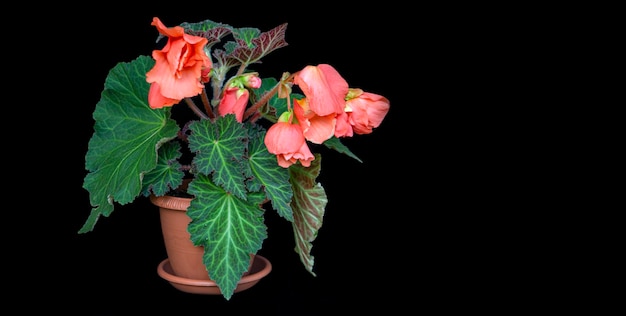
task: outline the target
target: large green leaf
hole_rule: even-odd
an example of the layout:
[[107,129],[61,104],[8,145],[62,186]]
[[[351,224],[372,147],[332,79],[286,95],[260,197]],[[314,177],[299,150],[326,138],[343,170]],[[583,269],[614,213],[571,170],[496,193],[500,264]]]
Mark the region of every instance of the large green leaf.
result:
[[199,174],[189,184],[188,192],[194,196],[186,214],[192,219],[187,227],[194,245],[204,247],[203,261],[211,278],[215,281],[224,297],[228,300],[233,294],[238,282],[249,267],[251,254],[256,254],[267,237],[267,229],[263,221],[264,210],[261,206],[265,196],[260,192],[248,194],[246,200],[241,199],[229,193],[211,181],[209,177]]
[[118,63],[108,74],[100,100],[96,105],[93,115],[95,122],[93,135],[89,142],[86,157],[86,168],[89,173],[85,176],[83,187],[89,192],[92,209],[88,219],[78,233],[92,231],[100,215],[109,216],[113,210],[115,201],[122,205],[133,201],[140,194],[142,187],[142,179],[145,173],[154,169],[157,163],[157,150],[163,143],[176,137],[179,129],[175,121],[170,119],[170,108],[155,110],[150,108],[147,102],[149,85],[146,81],[146,74],[154,64],[153,59],[147,56],[141,56],[129,63]]
[[316,180],[321,168],[321,154],[315,154],[315,158],[312,162],[310,166],[306,168],[299,164],[294,164],[289,167],[290,175],[290,180],[293,187],[294,196],[292,205],[294,214],[294,221],[292,224],[296,242],[295,250],[298,254],[307,271],[315,276],[313,270],[314,258],[311,254],[312,244],[316,237],[318,232],[322,225],[326,205],[328,201],[326,194],[323,188]]
[[268,152],[267,148],[264,144],[265,130],[261,127],[257,125],[250,125],[249,133],[250,137],[249,152],[249,162],[251,171],[254,176],[249,180],[248,185],[249,190],[254,191],[258,191],[262,185],[265,188],[266,196],[271,201],[273,209],[277,211],[280,216],[293,223],[293,212],[290,205],[293,194],[292,188],[289,182],[289,170],[278,165],[276,156]]
[[215,121],[205,120],[196,121],[189,125],[192,134],[188,137],[190,151],[195,153],[193,163],[198,172],[207,175],[211,175],[213,182],[232,194],[242,199],[246,199],[245,179],[250,176],[244,156],[247,152],[248,140],[247,129],[243,124],[236,121],[235,115],[229,114],[223,117],[218,117]]

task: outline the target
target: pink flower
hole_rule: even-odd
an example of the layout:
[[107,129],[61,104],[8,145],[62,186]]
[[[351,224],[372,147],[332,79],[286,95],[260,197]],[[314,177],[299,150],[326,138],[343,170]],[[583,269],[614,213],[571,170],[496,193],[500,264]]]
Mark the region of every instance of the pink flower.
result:
[[343,137],[352,137],[353,135],[353,128],[349,121],[349,118],[348,113],[345,112],[336,116],[336,125],[334,133],[334,136],[338,138]]
[[294,84],[298,85],[308,100],[311,111],[320,116],[343,113],[345,104],[345,98],[349,90],[348,84],[334,68],[327,64],[321,64],[317,66],[307,66],[294,75]]
[[243,117],[249,98],[249,90],[242,88],[232,87],[225,90],[223,95],[217,108],[219,115],[224,116],[227,114],[235,114],[237,121],[241,123],[243,119]]
[[168,28],[155,16],[151,25],[155,25],[159,33],[168,37],[167,44],[160,50],[153,50],[152,56],[156,62],[154,66],[146,75],[147,82],[152,84],[149,93],[148,100],[151,108],[161,108],[165,106],[171,106],[186,97],[190,97],[200,94],[204,86],[200,80],[203,72],[207,73],[212,66],[211,60],[203,50],[208,41],[206,38],[185,34],[183,28],[179,26]]
[[286,168],[299,161],[304,167],[309,167],[314,157],[307,145],[300,125],[296,123],[292,123],[293,116],[293,112],[284,112],[280,117],[278,121],[269,128],[265,135],[264,142],[269,152],[276,155],[279,166]]
[[153,82],[150,86],[148,97],[148,102],[151,108],[155,109],[174,105],[180,102],[180,99],[173,99],[165,97],[161,92],[158,82]]
[[356,134],[367,134],[372,133],[373,129],[379,126],[388,112],[390,107],[390,103],[388,99],[380,95],[372,93],[364,92],[359,89],[350,89],[350,95],[346,103],[346,111],[348,115],[348,121]]
[[320,144],[333,136],[335,128],[335,113],[324,116],[319,116],[310,110],[308,102],[306,98],[302,99],[294,99],[294,107],[293,105],[294,112],[302,129],[304,137],[313,143]]
[[257,73],[253,73],[240,76],[237,77],[227,84],[227,87],[224,91],[217,109],[219,115],[224,116],[231,113],[236,115],[237,121],[241,123],[249,100],[249,91],[245,88],[259,88],[263,82]]
[[243,76],[243,84],[245,87],[258,89],[259,88],[260,88],[262,84],[262,80],[261,79],[258,75],[258,73],[250,73],[252,74],[247,74]]

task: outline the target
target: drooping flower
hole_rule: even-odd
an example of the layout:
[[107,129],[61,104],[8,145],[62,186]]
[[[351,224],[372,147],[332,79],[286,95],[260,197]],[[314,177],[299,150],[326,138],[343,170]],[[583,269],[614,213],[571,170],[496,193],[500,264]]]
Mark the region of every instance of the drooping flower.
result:
[[154,17],[151,25],[156,27],[160,34],[169,37],[166,45],[160,50],[153,50],[152,55],[155,61],[155,65],[146,75],[147,82],[152,84],[150,88],[148,100],[151,108],[161,108],[165,106],[171,106],[179,102],[186,97],[191,97],[200,94],[204,86],[200,80],[203,73],[212,67],[212,62],[203,49],[209,41],[205,38],[186,34],[183,27],[177,26],[169,28],[162,23],[159,18]]
[[249,91],[244,88],[232,87],[225,90],[221,99],[219,105],[217,109],[219,115],[224,116],[227,114],[235,114],[237,121],[241,123],[243,119],[243,115],[247,104],[249,99]]
[[348,113],[344,112],[344,113],[337,115],[335,119],[336,123],[334,132],[334,136],[338,138],[347,137],[352,137],[354,133],[353,132],[353,128],[349,121],[349,118]]
[[348,116],[348,121],[356,134],[368,134],[372,133],[373,129],[379,126],[385,117],[389,110],[390,104],[388,99],[380,95],[372,93],[364,92],[360,89],[350,89],[346,103],[346,112]]
[[298,85],[308,100],[310,109],[319,116],[324,116],[332,114],[341,114],[344,110],[345,102],[345,98],[349,90],[349,85],[345,80],[331,65],[325,64],[320,64],[317,66],[307,66],[294,75],[294,84]]
[[313,143],[317,144],[321,144],[325,141],[333,136],[335,130],[336,114],[331,114],[324,116],[318,116],[315,112],[311,111],[307,99],[303,98],[304,99],[294,99],[294,107],[293,105],[294,112],[302,129],[304,137]]
[[163,95],[160,90],[160,86],[158,82],[153,82],[150,86],[148,97],[148,102],[151,108],[155,109],[174,105],[180,102],[180,99],[174,99],[168,98]]
[[309,167],[314,156],[309,149],[299,124],[294,120],[292,111],[285,111],[279,118],[277,122],[270,127],[267,131],[264,139],[264,143],[270,153],[276,155],[279,166],[286,168],[299,161],[304,167]]
[[260,88],[262,81],[257,72],[234,77],[226,86],[217,109],[219,115],[224,116],[227,114],[235,114],[237,122],[242,122],[244,113],[249,100],[250,92],[245,88]]

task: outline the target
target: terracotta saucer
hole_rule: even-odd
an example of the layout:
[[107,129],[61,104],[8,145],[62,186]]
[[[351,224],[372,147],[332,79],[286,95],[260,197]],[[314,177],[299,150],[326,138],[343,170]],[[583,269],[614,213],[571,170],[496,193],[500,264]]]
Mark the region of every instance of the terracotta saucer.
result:
[[[214,281],[208,280],[198,280],[175,276],[167,258],[158,265],[157,270],[158,275],[169,282],[171,284],[178,290],[189,293],[198,294],[216,295],[221,294],[221,292]],[[234,292],[235,293],[245,290],[253,286],[270,272],[272,268],[271,263],[265,258],[256,254],[248,274],[243,276],[239,282]]]

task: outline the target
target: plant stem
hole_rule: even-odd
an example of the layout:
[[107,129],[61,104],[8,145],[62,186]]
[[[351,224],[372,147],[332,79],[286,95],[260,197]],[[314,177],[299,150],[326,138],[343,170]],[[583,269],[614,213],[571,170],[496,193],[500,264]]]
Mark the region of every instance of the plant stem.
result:
[[[273,95],[276,94],[281,83],[282,82],[278,82],[272,89],[264,94],[258,101],[245,111],[243,118],[243,120],[245,120],[257,111],[262,105],[266,104]],[[259,117],[257,116],[256,115],[255,120]]]
[[241,75],[244,72],[248,65],[244,63],[242,63],[238,69],[235,76],[234,77]]
[[206,89],[202,89],[201,98],[206,112],[209,118],[214,119],[215,117],[215,115],[212,110],[212,106],[207,94]]
[[188,97],[184,99],[190,109],[197,115],[201,118],[205,119],[209,119],[209,117],[203,112],[198,108],[191,98]]

